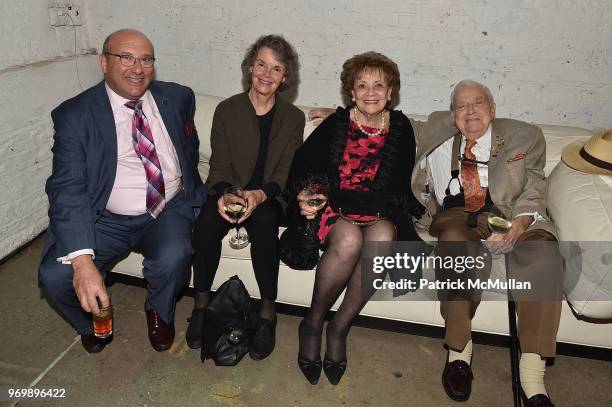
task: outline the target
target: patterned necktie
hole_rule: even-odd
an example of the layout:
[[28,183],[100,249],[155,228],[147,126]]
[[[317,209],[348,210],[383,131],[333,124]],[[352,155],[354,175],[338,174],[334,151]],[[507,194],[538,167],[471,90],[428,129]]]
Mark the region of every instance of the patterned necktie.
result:
[[[463,160],[461,162],[461,180],[464,191],[465,211],[468,212],[478,212],[484,205],[488,188],[481,187],[476,162],[471,162]],[[475,156],[472,151],[472,149],[476,142],[468,139],[467,142],[464,154],[465,158],[472,160],[475,160]]]
[[154,140],[146,117],[142,109],[142,100],[137,101],[129,101],[125,105],[134,111],[132,122],[132,139],[135,152],[142,161],[145,171],[147,183],[146,202],[147,211],[153,218],[157,218],[162,211],[165,205],[165,186],[161,167],[159,159],[155,149]]

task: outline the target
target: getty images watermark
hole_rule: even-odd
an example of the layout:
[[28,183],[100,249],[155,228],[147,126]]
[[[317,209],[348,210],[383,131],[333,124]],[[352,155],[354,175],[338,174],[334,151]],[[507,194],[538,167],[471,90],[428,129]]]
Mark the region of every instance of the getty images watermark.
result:
[[611,301],[610,288],[612,281],[612,242],[517,242],[509,253],[502,254],[490,252],[482,241],[470,242],[367,242],[363,247],[361,261],[363,295],[374,300],[436,300],[469,299],[481,301],[506,301],[509,295],[516,300],[549,301],[561,300],[563,295],[583,301]]
[[488,253],[474,256],[467,255],[447,256],[432,254],[427,256],[423,253],[415,256],[406,252],[385,256],[373,256],[372,261],[372,273],[379,274],[379,278],[375,278],[372,282],[372,287],[376,290],[394,289],[407,290],[470,290],[474,289],[481,290],[506,290],[511,289],[528,290],[532,289],[531,282],[514,279],[503,280],[498,278],[447,278],[443,280],[423,278],[418,279],[402,278],[398,281],[386,280],[386,272],[390,270],[402,270],[412,274],[423,269],[451,270],[458,275],[474,270],[484,271],[487,266]]

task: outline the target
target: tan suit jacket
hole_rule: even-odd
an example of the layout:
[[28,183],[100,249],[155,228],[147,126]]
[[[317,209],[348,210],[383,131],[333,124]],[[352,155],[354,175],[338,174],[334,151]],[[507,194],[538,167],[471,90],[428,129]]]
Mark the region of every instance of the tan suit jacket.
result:
[[[546,187],[544,168],[546,160],[546,143],[541,129],[534,125],[511,119],[494,119],[492,126],[491,152],[488,167],[489,189],[493,203],[510,208],[513,217],[519,214],[536,212],[546,217],[545,197]],[[436,200],[430,192],[434,190],[425,186],[431,182],[425,163],[427,155],[458,132],[452,121],[451,112],[434,112],[429,117],[427,124],[420,124],[422,130],[417,133],[417,152],[412,179],[412,187],[416,198],[425,206],[431,218],[440,209]],[[555,226],[549,221],[538,221],[528,229],[543,229],[556,236]],[[428,225],[431,219],[422,222]]]
[[[255,110],[246,92],[232,96],[219,103],[214,113],[211,132],[211,148],[210,169],[206,184],[211,194],[216,192],[211,188],[219,182],[225,182],[243,187],[247,185],[253,175],[258,153],[260,138],[259,126]],[[275,181],[283,190],[295,150],[302,144],[305,121],[304,113],[292,104],[284,100],[277,95],[275,103],[275,110],[270,132],[269,146],[264,169],[264,184]]]

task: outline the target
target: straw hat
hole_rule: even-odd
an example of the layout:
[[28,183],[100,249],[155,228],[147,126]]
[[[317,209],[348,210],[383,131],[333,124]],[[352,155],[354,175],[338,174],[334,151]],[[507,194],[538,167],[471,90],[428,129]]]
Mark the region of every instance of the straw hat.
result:
[[563,162],[572,168],[579,171],[596,174],[612,175],[612,130],[606,130],[595,134],[589,139],[584,139],[565,146],[562,152],[562,158]]

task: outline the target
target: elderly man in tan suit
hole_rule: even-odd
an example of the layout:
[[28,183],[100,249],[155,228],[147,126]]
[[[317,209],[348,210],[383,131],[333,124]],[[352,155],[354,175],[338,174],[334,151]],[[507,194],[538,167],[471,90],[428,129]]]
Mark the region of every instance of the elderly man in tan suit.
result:
[[[436,112],[429,117],[428,130],[419,134],[416,169],[413,173],[412,184],[415,195],[427,208],[431,223],[428,231],[440,241],[439,249],[444,250],[444,242],[457,241],[483,241],[491,253],[505,253],[509,276],[523,276],[546,271],[546,279],[540,278],[533,288],[546,290],[548,297],[544,300],[531,296],[530,300],[518,301],[519,338],[522,351],[520,366],[521,380],[527,406],[553,406],[544,387],[545,358],[554,356],[561,306],[560,302],[562,262],[555,244],[543,244],[541,248],[547,252],[513,249],[516,242],[531,241],[555,241],[555,226],[544,216],[546,212],[544,198],[546,185],[544,171],[546,144],[540,128],[517,120],[495,118],[496,107],[489,89],[480,83],[464,80],[457,84],[451,95],[451,115],[459,132],[454,137],[443,131],[434,131],[445,127],[435,124],[448,122],[448,113]],[[448,301],[452,296],[441,302],[441,310],[446,326],[445,343],[450,350],[442,378],[444,388],[450,398],[457,401],[466,401],[470,396],[472,379],[471,362],[472,347],[471,334],[471,322],[479,302],[479,296]],[[504,209],[512,222],[510,230],[505,234],[491,233],[487,224],[487,216],[493,205]]]

